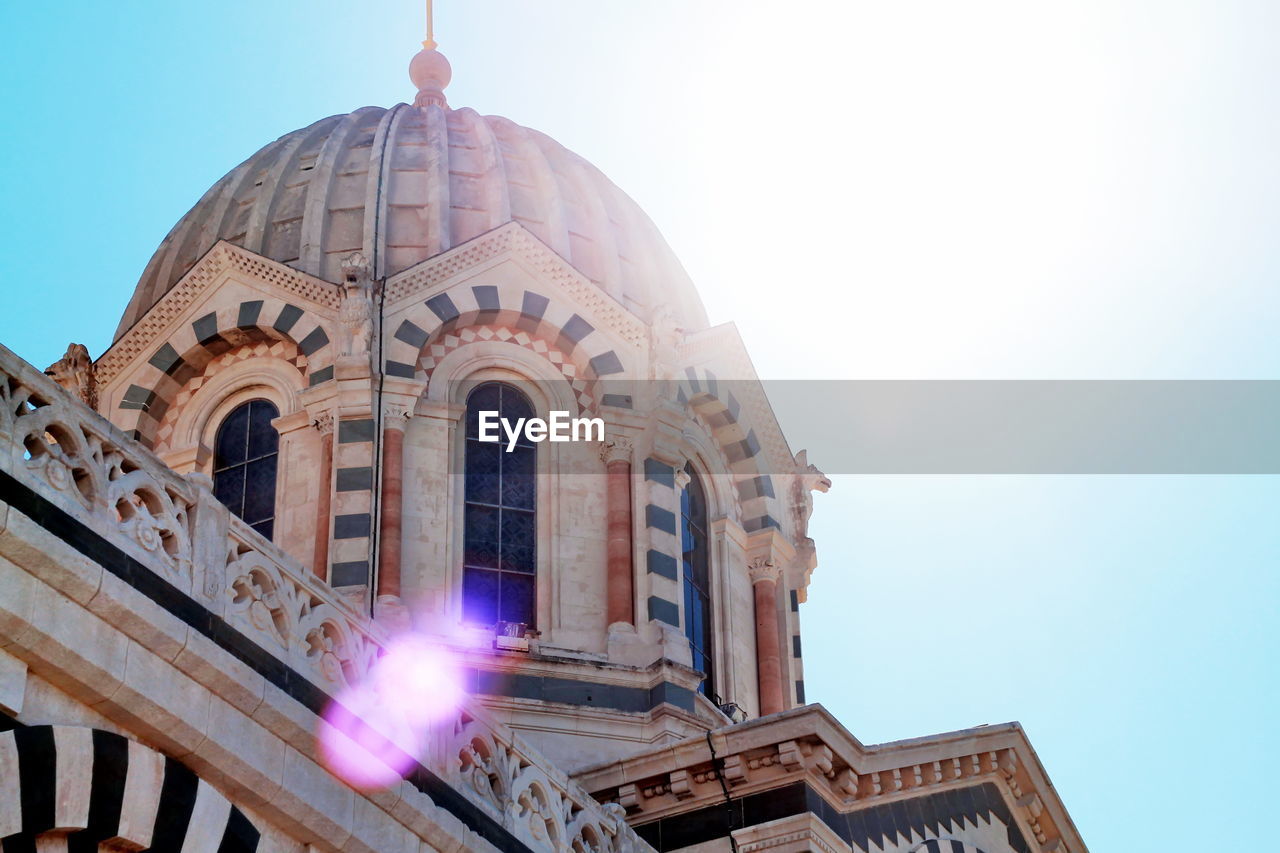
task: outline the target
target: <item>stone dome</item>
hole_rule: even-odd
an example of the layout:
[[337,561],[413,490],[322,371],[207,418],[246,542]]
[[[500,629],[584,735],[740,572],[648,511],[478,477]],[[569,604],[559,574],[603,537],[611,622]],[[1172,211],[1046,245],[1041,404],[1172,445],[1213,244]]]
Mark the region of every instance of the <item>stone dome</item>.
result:
[[270,143],[218,181],[168,234],[147,265],[116,332],[116,339],[135,323],[220,239],[330,281],[340,281],[340,260],[358,250],[374,261],[376,277],[390,276],[508,222],[520,223],[625,307],[649,321],[656,306],[667,305],[687,330],[707,327],[705,311],[689,277],[653,223],[634,202],[595,167],[545,135],[502,118],[434,105],[412,106],[401,103],[389,109],[369,107],[324,119]]

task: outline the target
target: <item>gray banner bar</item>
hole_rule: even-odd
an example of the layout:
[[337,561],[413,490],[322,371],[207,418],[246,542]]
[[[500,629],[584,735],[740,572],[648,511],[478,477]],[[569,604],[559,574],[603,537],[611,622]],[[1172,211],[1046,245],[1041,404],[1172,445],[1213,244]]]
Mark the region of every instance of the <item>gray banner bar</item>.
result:
[[810,459],[828,474],[1280,474],[1280,381],[775,381],[763,385],[793,448],[808,447]]
[[[769,380],[762,383],[714,378],[704,373],[663,385],[610,378],[595,384],[597,410],[608,421],[611,408],[642,408],[661,391],[697,409],[727,443],[739,442],[750,450],[749,431],[764,440],[770,406],[793,450],[808,449],[808,459],[828,474],[1023,475],[1280,474],[1280,381],[1240,380],[1101,381],[1097,380],[927,380]],[[514,382],[533,398],[569,406],[562,383]],[[761,410],[756,403],[762,390],[769,403]],[[453,399],[467,399],[465,387]]]

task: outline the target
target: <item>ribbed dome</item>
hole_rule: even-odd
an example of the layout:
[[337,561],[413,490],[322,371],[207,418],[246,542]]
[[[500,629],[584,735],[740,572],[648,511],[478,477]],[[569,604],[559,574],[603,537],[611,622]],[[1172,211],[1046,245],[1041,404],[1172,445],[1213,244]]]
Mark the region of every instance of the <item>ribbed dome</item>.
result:
[[546,136],[499,117],[484,117],[471,110],[400,104],[390,109],[368,107],[322,120],[267,145],[215,184],[170,232],[147,265],[117,331],[116,338],[140,319],[220,238],[329,281],[339,281],[341,259],[357,250],[374,260],[376,277],[389,276],[512,220],[519,222],[605,291],[642,318],[649,319],[654,305],[667,304],[689,331],[706,327],[705,312],[690,280],[654,225],[637,205],[595,167]]

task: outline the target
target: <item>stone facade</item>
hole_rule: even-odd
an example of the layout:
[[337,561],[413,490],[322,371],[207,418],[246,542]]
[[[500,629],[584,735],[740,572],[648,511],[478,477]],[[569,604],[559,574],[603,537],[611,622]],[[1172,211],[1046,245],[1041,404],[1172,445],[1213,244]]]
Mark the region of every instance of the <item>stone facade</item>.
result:
[[435,728],[404,783],[371,793],[354,790],[321,767],[315,737],[319,714],[344,686],[360,681],[386,642],[386,633],[298,562],[249,528],[212,497],[201,474],[180,475],[14,355],[0,347],[0,730],[0,836],[5,850],[105,842],[129,849],[446,851],[481,850],[645,849],[616,811],[599,804],[516,733],[470,702]]
[[[600,173],[539,134],[446,105],[447,62],[427,50],[414,61],[423,87],[415,104],[330,118],[271,144],[217,184],[167,237],[140,280],[112,346],[94,363],[76,346],[46,376],[0,348],[0,841],[4,850],[106,844],[163,850],[886,850],[1081,851],[1085,849],[1016,724],[868,749],[804,697],[799,611],[818,557],[807,531],[813,492],[831,484],[786,442],[733,325],[709,326],[692,286],[648,219]],[[487,381],[518,388],[538,416],[560,411],[603,420],[605,439],[538,445],[527,544],[532,593],[522,620],[479,623],[466,615],[469,573],[467,393]],[[392,639],[412,634],[450,651],[471,696],[417,746],[403,782],[374,791],[349,786],[323,768],[315,737],[324,710],[365,679]],[[268,527],[255,529],[226,507],[222,428],[248,403],[272,406]]]

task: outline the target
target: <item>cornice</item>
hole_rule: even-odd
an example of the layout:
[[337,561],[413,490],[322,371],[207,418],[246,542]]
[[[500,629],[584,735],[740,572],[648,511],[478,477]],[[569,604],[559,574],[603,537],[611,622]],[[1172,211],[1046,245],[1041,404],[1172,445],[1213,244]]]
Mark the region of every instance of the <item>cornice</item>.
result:
[[449,289],[457,278],[467,275],[486,263],[505,257],[511,258],[538,280],[550,282],[561,289],[568,299],[588,312],[597,325],[637,348],[647,344],[647,327],[643,322],[520,224],[509,222],[388,278],[385,290],[389,311],[393,311],[403,301],[420,298]]
[[94,366],[100,386],[108,384],[140,356],[146,354],[150,347],[211,285],[228,272],[239,272],[256,283],[269,285],[309,303],[330,315],[338,310],[340,298],[337,285],[310,275],[225,241],[219,241],[159,300],[131,327],[104,352]]
[[[1085,848],[1019,725],[1013,724],[985,727],[865,748],[820,706],[808,706],[714,731],[709,736],[733,799],[804,781],[841,813],[974,784],[994,781],[1005,793],[1012,813],[1044,848],[1084,852]],[[706,737],[697,737],[621,760],[583,769],[574,778],[602,801],[614,801],[626,808],[633,826],[723,802],[725,794]]]

